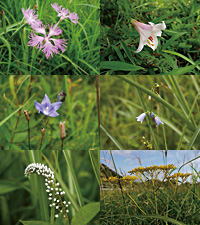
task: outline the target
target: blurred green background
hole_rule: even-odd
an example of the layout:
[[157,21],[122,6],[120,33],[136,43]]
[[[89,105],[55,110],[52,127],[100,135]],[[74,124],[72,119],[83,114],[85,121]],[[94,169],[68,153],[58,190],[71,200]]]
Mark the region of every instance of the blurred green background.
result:
[[[64,141],[64,149],[75,150],[99,149],[98,127],[97,116],[97,110],[96,85],[95,76],[60,76],[56,75],[52,76],[36,76],[24,75],[20,76],[14,75],[9,76],[0,76],[0,99],[2,106],[0,110],[1,119],[0,126],[0,144],[2,150],[28,150],[28,133],[27,131],[28,125],[23,112],[26,108],[30,116],[30,125],[31,149],[35,150],[37,149],[41,138],[41,134],[40,130],[45,127],[46,121],[44,115],[41,113],[39,114],[34,105],[34,100],[41,103],[46,93],[48,95],[52,103],[57,101],[57,96],[63,89],[67,95],[66,99],[58,110],[59,116],[50,119],[47,126],[43,142],[41,148],[43,150],[61,150],[61,142],[59,130],[59,121],[65,122],[66,137]],[[24,103],[26,104],[22,109],[20,117],[18,111],[18,110]]]
[[[151,144],[153,149],[161,150],[200,149],[200,143],[199,135],[200,129],[200,112],[199,110],[200,80],[199,76],[194,76],[190,75],[184,76],[148,76],[144,75],[140,76],[121,75],[121,76],[100,76],[101,94],[101,122],[100,149],[103,150],[116,150],[114,149],[131,150],[133,149],[138,150],[147,149],[144,142]],[[148,121],[148,117],[147,115],[142,124],[135,118],[146,111],[153,111],[164,123],[164,130],[161,124],[157,127],[153,117]],[[161,99],[158,95],[157,91],[156,82],[159,86],[159,92]],[[151,101],[148,100],[149,95],[151,95]],[[166,142],[165,144],[164,133],[166,137]],[[142,141],[143,136],[146,138]],[[134,85],[131,84],[132,81]]]
[[[99,169],[99,155],[98,151],[29,151],[22,151],[18,150],[14,151],[4,151],[0,150],[0,225],[19,225],[23,224],[18,220],[26,221],[45,221],[43,211],[45,208],[49,213],[46,222],[50,222],[49,214],[53,212],[49,206],[50,202],[47,198],[48,194],[44,183],[44,177],[33,174],[29,179],[25,178],[24,173],[25,168],[32,162],[39,162],[44,164],[51,168],[55,175],[56,180],[61,184],[61,188],[66,192],[64,199],[66,202],[71,201],[68,214],[71,225],[72,218],[80,219],[78,216],[78,211],[90,203],[99,202],[99,185],[98,180],[95,174]],[[98,213],[93,219],[90,214],[86,215],[88,219],[88,224],[94,225],[99,223],[99,217]],[[64,220],[62,220],[62,213],[52,224],[61,225],[65,225]],[[83,224],[84,219],[81,220],[77,224]],[[32,225],[37,223],[31,222]],[[41,196],[43,192],[43,198]],[[84,213],[82,215],[84,218]],[[96,215],[92,213],[93,216]],[[40,222],[39,224],[44,224]]]

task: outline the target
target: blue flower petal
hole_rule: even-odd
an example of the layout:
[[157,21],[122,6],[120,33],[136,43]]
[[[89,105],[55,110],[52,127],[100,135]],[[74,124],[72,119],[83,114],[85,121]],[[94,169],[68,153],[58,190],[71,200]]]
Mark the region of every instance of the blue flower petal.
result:
[[136,117],[137,119],[137,121],[141,122],[141,125],[146,115],[146,113],[142,113],[140,116]]
[[60,107],[62,103],[63,102],[54,102],[56,103],[52,103],[52,108],[53,106],[54,110],[58,110]]
[[34,103],[35,103],[35,107],[39,112],[40,113],[43,109],[42,105],[35,100]]
[[45,94],[44,99],[43,99],[41,104],[45,106],[45,107],[49,107],[51,104],[51,102],[48,96]]
[[155,116],[156,127],[160,124],[164,124],[157,115],[156,118]]

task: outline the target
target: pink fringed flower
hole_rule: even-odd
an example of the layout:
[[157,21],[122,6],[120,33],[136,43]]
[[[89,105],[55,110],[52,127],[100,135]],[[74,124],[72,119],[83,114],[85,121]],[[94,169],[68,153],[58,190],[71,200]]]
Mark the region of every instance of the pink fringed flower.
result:
[[33,26],[39,26],[43,23],[38,19],[37,20],[38,16],[37,13],[35,16],[35,11],[29,7],[27,10],[24,10],[24,8],[22,8],[22,12],[28,24],[30,24],[31,26],[35,25]]
[[[46,28],[43,24],[39,27],[35,26],[32,27],[34,30],[31,34],[29,38],[31,40],[28,42],[28,46],[32,46],[33,47],[37,46],[38,49],[42,49],[42,52],[45,53],[46,58],[48,59],[52,57],[53,57],[53,53],[58,54],[60,49],[63,53],[66,49],[64,48],[67,48],[66,44],[67,39],[56,39],[51,37],[54,36],[59,36],[62,32],[62,30],[58,27],[56,27],[56,25],[47,26],[49,27],[49,33],[47,36],[46,32]],[[39,33],[44,35],[45,36],[40,36],[34,33]]]
[[58,6],[58,3],[53,3],[55,4],[51,4],[51,5],[55,10],[58,14],[57,16],[62,18],[59,19],[62,20],[66,18],[69,18],[73,23],[77,24],[79,19],[79,18],[76,12],[70,13],[71,12],[67,9],[61,7],[63,6]]

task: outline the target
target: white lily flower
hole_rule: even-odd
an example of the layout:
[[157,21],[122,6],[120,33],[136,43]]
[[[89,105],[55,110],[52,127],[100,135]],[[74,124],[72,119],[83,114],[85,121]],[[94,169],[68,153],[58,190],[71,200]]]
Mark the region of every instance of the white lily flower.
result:
[[150,25],[145,24],[137,21],[133,19],[131,21],[133,25],[134,25],[140,36],[140,41],[138,49],[134,52],[136,53],[140,52],[143,49],[144,45],[147,45],[153,49],[153,51],[157,48],[158,44],[158,40],[157,37],[161,37],[162,31],[160,30],[165,30],[166,28],[165,22],[163,20],[162,23],[156,24],[149,22]]

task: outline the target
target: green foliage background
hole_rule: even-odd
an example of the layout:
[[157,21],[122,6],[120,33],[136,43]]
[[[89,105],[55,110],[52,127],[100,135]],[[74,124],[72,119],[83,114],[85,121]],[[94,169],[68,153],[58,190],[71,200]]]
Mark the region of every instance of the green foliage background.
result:
[[[200,44],[199,40],[200,30],[200,6],[198,0],[193,0],[189,1],[185,0],[175,0],[171,1],[165,0],[163,1],[159,0],[155,1],[151,0],[116,0],[112,1],[108,0],[101,0],[101,74],[113,75],[118,74],[144,74],[148,75],[161,74],[169,74],[173,75],[180,74],[199,74],[200,67],[199,54],[199,50]],[[132,18],[144,23],[152,22],[156,24],[164,21],[167,28],[163,31],[162,36],[158,38],[159,42],[158,48],[154,51],[146,45],[143,49],[140,53],[133,53],[136,51],[139,44],[139,34],[131,23]]]
[[[199,97],[200,91],[199,87],[200,83],[199,76],[169,76],[154,76],[150,75],[148,76],[142,75],[144,76],[117,75],[119,76],[100,76],[101,94],[101,124],[100,149],[105,150],[115,150],[119,149],[124,150],[138,150],[147,149],[141,140],[143,135],[149,143],[153,145],[153,149],[161,150],[163,149],[176,150],[200,149],[200,143],[199,138],[200,126]],[[136,117],[147,111],[153,111],[164,123],[164,130],[162,125],[156,126],[154,119],[146,116],[142,124],[136,120]],[[161,98],[156,94],[151,91],[155,84],[155,83],[159,84],[159,91]],[[149,94],[151,97],[151,101],[148,100]],[[164,132],[166,136],[166,142],[165,144]]]
[[47,59],[42,51],[27,45],[29,40],[28,37],[31,31],[30,25],[22,26],[19,24],[23,18],[22,8],[27,9],[28,7],[32,8],[36,5],[38,9],[37,14],[39,15],[38,19],[40,19],[45,25],[57,23],[59,19],[55,10],[51,6],[52,1],[48,0],[43,1],[41,0],[22,0],[18,1],[12,0],[7,1],[5,0],[0,0],[0,9],[4,11],[4,16],[1,16],[0,33],[0,66],[1,68],[0,75],[11,74],[15,74],[19,75],[24,74],[39,75],[62,74],[66,75],[67,74],[80,75],[84,74],[90,75],[99,74],[99,35],[100,31],[99,26],[99,0],[93,0],[89,2],[86,0],[80,0],[66,1],[58,0],[56,2],[72,12],[76,12],[79,17],[79,24],[76,25],[69,20],[65,20],[60,23],[59,26],[63,31],[61,38],[68,39],[67,48],[65,52],[59,55],[54,55],[52,59]]
[[[59,116],[50,119],[48,124],[46,130],[42,146],[41,147],[42,150],[61,150],[61,142],[59,130],[59,121],[65,122],[66,137],[64,141],[64,149],[75,150],[99,149],[97,113],[96,92],[96,87],[95,76],[60,76],[56,75],[42,76],[36,76],[24,75],[22,76],[13,75],[9,76],[0,76],[0,99],[2,106],[0,110],[1,119],[0,126],[0,144],[2,150],[28,150],[28,133],[27,131],[28,125],[23,112],[26,108],[29,112],[30,120],[31,149],[36,150],[41,138],[41,134],[40,130],[45,127],[46,121],[43,113],[39,114],[34,105],[34,100],[41,103],[46,92],[52,103],[57,101],[57,96],[63,89],[67,94],[66,99],[58,110]],[[23,107],[20,118],[18,111],[19,107]],[[30,87],[27,94],[27,92],[29,82],[30,80]],[[13,144],[10,143],[14,134]],[[19,122],[16,128],[18,118],[19,116]],[[25,96],[27,96],[25,103],[24,101]]]
[[[71,205],[69,207],[69,216],[70,224],[80,224],[84,225],[84,221],[88,218],[87,223],[91,225],[99,224],[98,207],[97,208],[96,212],[91,214],[92,209],[88,210],[87,213],[82,211],[82,217],[79,217],[81,211],[86,205],[94,208],[94,203],[98,206],[99,198],[99,151],[48,151],[44,152],[40,151],[22,151],[18,150],[14,151],[4,151],[0,150],[0,225],[22,225],[20,221],[29,221],[29,223],[22,223],[31,225],[38,224],[43,225],[45,221],[50,225],[52,224],[59,225],[67,225],[61,213],[57,220],[54,215],[58,213],[48,206],[51,202],[47,199],[48,195],[44,181],[44,177],[39,176],[34,174],[28,179],[24,177],[24,170],[29,164],[35,162],[44,164],[51,168],[55,175],[56,180],[60,183],[61,187],[66,193],[63,198],[66,202],[71,201]],[[46,218],[44,212],[47,212]],[[36,223],[35,221],[41,221]]]

